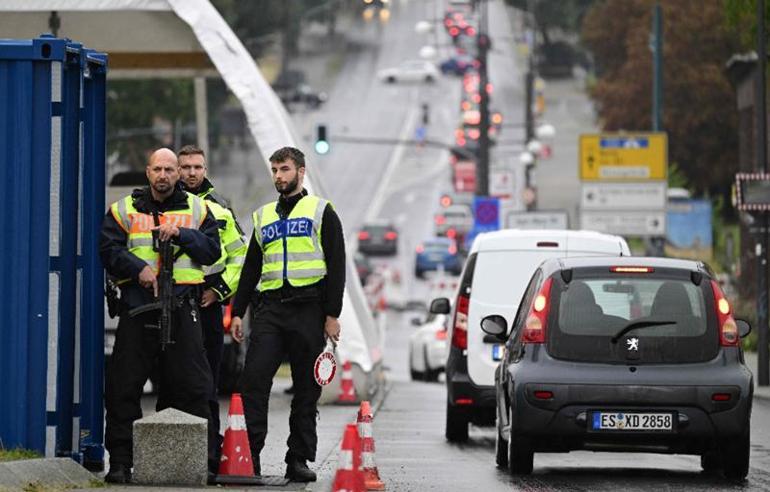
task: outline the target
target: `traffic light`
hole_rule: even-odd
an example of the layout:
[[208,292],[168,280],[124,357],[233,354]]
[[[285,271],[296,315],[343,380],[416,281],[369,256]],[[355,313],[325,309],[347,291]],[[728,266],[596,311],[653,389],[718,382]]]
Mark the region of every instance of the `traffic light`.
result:
[[316,130],[316,139],[314,147],[317,154],[324,155],[328,153],[330,149],[330,145],[327,139],[326,125],[318,124]]

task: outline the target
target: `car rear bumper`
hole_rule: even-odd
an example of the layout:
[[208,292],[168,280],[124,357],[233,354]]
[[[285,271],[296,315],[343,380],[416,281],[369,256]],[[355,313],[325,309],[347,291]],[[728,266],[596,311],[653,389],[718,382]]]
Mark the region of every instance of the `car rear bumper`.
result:
[[[690,384],[678,380],[657,384],[643,384],[615,381],[611,384],[603,384],[596,378],[586,378],[580,383],[561,384],[541,383],[533,378],[520,377],[511,397],[513,414],[512,430],[516,435],[532,437],[537,451],[565,451],[583,449],[602,451],[625,451],[699,454],[716,447],[721,439],[739,436],[745,431],[750,422],[753,393],[751,379],[738,365],[723,365],[718,361],[723,377],[708,378],[710,362],[694,369],[707,373],[700,378],[693,377]],[[649,413],[668,413],[672,415],[673,427],[670,431],[640,430],[594,430],[593,417],[596,412]],[[714,394],[729,395],[728,401],[714,401]],[[550,392],[551,398],[544,399],[536,397],[535,392]],[[679,372],[686,374],[693,368],[680,368]],[[607,371],[607,380],[612,381],[611,371]],[[726,384],[707,384],[711,382],[723,382]],[[590,384],[594,379],[600,384]]]
[[449,354],[445,368],[446,376],[448,405],[467,408],[474,422],[480,425],[491,425],[495,421],[496,398],[496,386],[487,386],[477,385],[470,379],[467,369],[467,357],[462,355],[462,351],[454,347],[450,347]]
[[395,242],[390,243],[374,244],[360,243],[359,241],[358,249],[360,252],[368,254],[395,254],[397,251],[397,246]]

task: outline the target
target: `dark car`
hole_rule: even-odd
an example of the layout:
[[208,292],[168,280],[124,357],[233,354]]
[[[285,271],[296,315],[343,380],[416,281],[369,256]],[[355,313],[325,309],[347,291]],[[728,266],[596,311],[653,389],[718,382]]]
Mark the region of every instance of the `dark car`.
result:
[[463,260],[462,256],[458,250],[455,240],[445,237],[436,237],[427,240],[418,245],[416,249],[415,264],[415,277],[420,278],[428,271],[435,271],[440,268],[447,272],[458,275],[462,272]]
[[462,75],[471,70],[477,69],[479,64],[477,60],[467,55],[455,55],[441,62],[440,69],[443,74]]
[[358,251],[364,254],[373,255],[397,255],[398,233],[393,224],[384,222],[380,223],[366,223],[358,233]]
[[708,266],[696,261],[631,257],[554,259],[543,261],[528,284],[509,334],[506,320],[496,314],[483,318],[480,325],[489,338],[506,342],[495,378],[497,401],[497,464],[515,474],[531,473],[534,453],[586,450],[700,455],[703,470],[721,470],[728,479],[743,479],[749,470],[750,422],[753,392],[752,374],[745,364],[739,340],[751,330],[747,322],[733,318],[731,309]]

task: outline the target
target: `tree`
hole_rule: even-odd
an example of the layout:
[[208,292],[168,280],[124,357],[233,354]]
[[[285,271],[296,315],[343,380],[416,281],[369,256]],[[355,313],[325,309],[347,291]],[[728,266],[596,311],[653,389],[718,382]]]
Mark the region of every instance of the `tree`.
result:
[[536,26],[542,37],[543,43],[547,45],[551,44],[552,37],[551,33],[555,30],[560,30],[566,33],[578,33],[584,15],[590,6],[596,0],[562,0],[558,1],[548,0],[506,0],[506,3],[520,10],[528,12],[530,9],[534,10]]
[[[730,186],[737,168],[738,141],[736,95],[725,74],[725,63],[739,47],[738,38],[728,25],[722,1],[679,0],[675,2],[661,2],[664,30],[664,87],[663,126],[669,137],[669,161],[678,163],[696,194],[708,193],[721,195],[729,200]],[[592,95],[597,105],[602,128],[607,131],[643,131],[651,129],[652,83],[652,56],[649,43],[654,0],[597,1],[586,15],[582,28],[582,40],[593,53],[598,70],[599,78]]]

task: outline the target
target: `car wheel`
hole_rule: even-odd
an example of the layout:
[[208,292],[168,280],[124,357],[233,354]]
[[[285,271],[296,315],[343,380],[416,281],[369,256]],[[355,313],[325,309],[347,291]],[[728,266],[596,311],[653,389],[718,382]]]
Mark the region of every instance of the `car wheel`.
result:
[[468,440],[468,428],[469,420],[467,414],[464,409],[453,406],[447,403],[446,422],[445,436],[448,441],[453,442],[464,442]]
[[725,441],[720,448],[723,471],[726,478],[733,480],[744,480],[748,474],[750,454],[750,431],[747,423],[747,427],[742,435]]
[[710,451],[701,455],[701,468],[706,472],[712,472],[717,470],[721,468],[721,464],[719,454],[714,451]]
[[434,382],[438,381],[438,377],[440,370],[432,369],[430,368],[428,356],[427,351],[427,345],[424,349],[423,354],[425,370],[424,377],[424,381],[429,382]]
[[393,76],[390,76],[386,77],[386,82],[389,83],[394,83],[396,82],[396,78]]
[[411,348],[410,347],[409,356],[410,376],[412,381],[421,381],[423,378],[423,373],[414,369],[412,365],[412,360],[413,360]]
[[415,269],[415,277],[419,279],[421,279],[423,276],[423,272],[419,269]]
[[430,75],[429,75],[425,77],[425,82],[428,83],[433,83],[434,81],[434,77]]
[[508,443],[503,437],[500,428],[500,422],[496,422],[496,436],[495,445],[496,463],[499,469],[508,469]]
[[509,418],[510,431],[508,443],[508,468],[511,475],[526,475],[531,474],[533,467],[534,453],[532,449],[531,441],[527,438],[521,436],[517,436],[514,432],[513,417],[513,411],[511,407],[508,414]]

